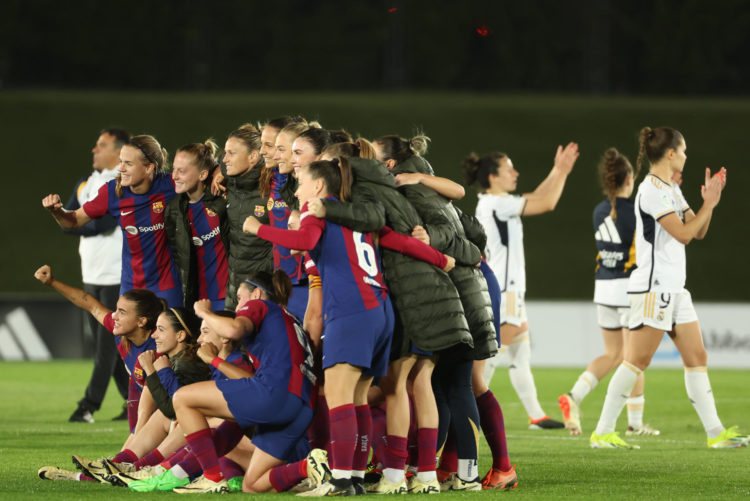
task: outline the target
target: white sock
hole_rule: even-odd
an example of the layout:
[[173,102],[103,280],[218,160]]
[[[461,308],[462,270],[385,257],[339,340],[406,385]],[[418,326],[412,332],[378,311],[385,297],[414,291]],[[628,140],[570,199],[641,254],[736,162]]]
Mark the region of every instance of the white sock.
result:
[[576,403],[580,404],[583,399],[597,386],[599,381],[593,373],[585,370],[579,377],[570,392],[570,394]]
[[352,478],[357,478],[364,479],[365,473],[366,473],[365,470],[352,470],[351,475]]
[[506,345],[500,345],[497,354],[490,358],[486,361],[483,374],[483,378],[486,384],[489,386],[492,379],[497,368],[502,364],[501,360],[504,358],[508,348]]
[[643,419],[645,400],[644,394],[636,397],[629,397],[627,400],[627,405],[628,425],[635,429],[641,428],[643,425]]
[[431,470],[433,471],[417,472],[416,476],[420,481],[425,482],[429,482],[437,479],[436,472],[435,470]]
[[170,470],[175,477],[179,479],[185,479],[189,477],[189,475],[185,472],[183,468],[178,465],[174,465]]
[[472,481],[478,478],[478,464],[476,459],[462,459],[458,458],[458,466],[457,475],[461,480],[468,481]]
[[603,435],[614,432],[617,420],[638,377],[643,372],[628,362],[624,361],[616,370],[609,383],[605,400],[600,417],[595,432],[598,435]]
[[712,391],[707,373],[707,368],[704,366],[700,367],[685,367],[684,377],[687,393],[706,431],[710,438],[714,438],[720,434],[723,430],[723,426],[718,416]]
[[350,479],[352,476],[352,470],[332,469],[331,472],[333,478],[340,479]]
[[403,481],[405,477],[403,470],[392,468],[384,468],[383,473],[386,479],[393,483],[399,483]]
[[530,344],[528,331],[517,336],[509,347],[510,361],[509,373],[511,382],[529,417],[533,420],[543,419],[546,416],[538,401],[536,388],[530,366]]

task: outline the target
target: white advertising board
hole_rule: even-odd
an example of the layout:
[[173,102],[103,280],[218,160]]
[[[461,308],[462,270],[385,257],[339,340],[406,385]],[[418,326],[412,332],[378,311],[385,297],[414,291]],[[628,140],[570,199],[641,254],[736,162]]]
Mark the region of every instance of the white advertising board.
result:
[[[601,332],[597,324],[595,305],[590,302],[576,301],[528,301],[527,305],[532,347],[532,367],[586,367],[592,359],[603,353],[604,349]],[[708,355],[709,368],[750,368],[750,303],[695,303]],[[665,336],[652,361],[651,367],[682,367],[680,356],[669,337]]]

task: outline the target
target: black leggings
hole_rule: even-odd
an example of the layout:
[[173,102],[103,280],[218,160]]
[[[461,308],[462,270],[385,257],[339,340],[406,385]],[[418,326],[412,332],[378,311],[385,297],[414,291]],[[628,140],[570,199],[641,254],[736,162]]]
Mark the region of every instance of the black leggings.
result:
[[442,448],[445,443],[450,425],[455,435],[457,447],[457,454],[459,459],[477,459],[478,447],[479,413],[472,389],[472,376],[473,360],[467,360],[443,355],[439,359],[432,377],[432,383],[439,415],[438,440],[438,451]]

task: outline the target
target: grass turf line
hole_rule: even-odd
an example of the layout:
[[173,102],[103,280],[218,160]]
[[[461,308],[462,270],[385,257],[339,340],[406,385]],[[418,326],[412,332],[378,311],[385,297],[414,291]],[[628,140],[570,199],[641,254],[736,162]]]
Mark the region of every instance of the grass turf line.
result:
[[[529,431],[523,409],[508,382],[507,368],[496,372],[492,387],[503,407],[512,462],[517,465],[519,488],[503,495],[535,499],[558,497],[642,499],[648,497],[723,499],[750,495],[750,479],[747,474],[750,450],[707,450],[703,429],[685,394],[682,370],[650,370],[646,372],[646,421],[662,431],[659,437],[634,437],[631,441],[642,446],[640,451],[590,450],[587,438],[596,424],[608,381],[601,382],[582,404],[584,434],[579,437],[570,437],[566,431]],[[132,499],[140,495],[120,488],[88,483],[41,481],[35,474],[40,465],[53,465],[74,469],[69,459],[73,453],[92,458],[115,455],[127,433],[127,423],[109,421],[121,410],[121,399],[111,385],[102,409],[95,414],[96,424],[67,423],[90,375],[91,362],[85,361],[56,361],[47,363],[0,363],[0,394],[3,400],[0,417],[0,499],[100,499],[105,495],[109,500]],[[745,431],[750,431],[750,396],[747,389],[747,372],[714,369],[710,374],[719,413],[726,427],[737,424]],[[552,418],[560,418],[555,399],[570,388],[581,371],[574,369],[534,369],[542,407]],[[480,437],[480,474],[484,475],[490,464],[490,455],[484,440]],[[486,498],[498,492],[440,494],[449,498]],[[626,420],[624,411],[617,429],[623,432]],[[271,495],[291,498],[290,494]]]

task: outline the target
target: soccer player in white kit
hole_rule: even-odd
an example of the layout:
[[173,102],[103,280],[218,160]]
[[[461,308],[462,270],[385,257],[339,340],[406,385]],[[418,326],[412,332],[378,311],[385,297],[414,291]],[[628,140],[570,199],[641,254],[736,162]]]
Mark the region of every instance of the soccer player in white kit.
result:
[[519,174],[509,157],[503,153],[492,153],[481,158],[473,154],[463,161],[463,166],[468,184],[479,183],[481,191],[475,214],[487,233],[485,253],[486,260],[497,276],[501,289],[501,346],[498,356],[489,359],[485,367],[485,380],[489,383],[500,358],[506,351],[509,356],[509,373],[511,382],[529,417],[530,429],[563,428],[563,423],[549,418],[540,405],[530,365],[530,341],[524,301],[526,286],[522,217],[553,211],[561,196],[565,182],[579,155],[577,143],[569,143],[565,148],[558,146],[553,167],[548,175],[533,192],[520,195],[510,195],[516,188]]
[[[625,338],[628,334],[629,300],[627,292],[629,277],[635,267],[635,214],[633,202],[629,200],[634,188],[634,181],[637,175],[628,159],[615,148],[608,148],[598,164],[600,183],[607,198],[597,205],[593,213],[593,226],[598,252],[596,262],[594,299],[597,309],[598,323],[601,329],[606,353],[592,360],[584,372],[580,375],[570,391],[558,398],[565,425],[572,435],[580,435],[582,431],[579,406],[585,397],[596,387],[599,382],[622,362]],[[641,373],[627,401],[628,413],[628,428],[625,435],[658,435],[659,431],[642,422],[645,400],[643,393],[644,378]]]
[[590,439],[591,448],[640,448],[623,441],[614,430],[616,421],[636,380],[649,364],[667,330],[683,360],[686,391],[707,433],[707,443],[710,448],[730,448],[746,446],[750,438],[737,432],[736,427],[725,429],[718,416],[706,368],[707,356],[690,293],[684,288],[686,276],[685,245],[695,238],[704,238],[726,182],[726,171],[723,167],[713,178],[708,167],[701,193],[704,202],[697,214],[691,210],[677,185],[671,182],[674,174],[682,172],[686,159],[686,144],[681,132],[668,127],[648,128],[641,129],[638,167],[646,155],[651,166],[649,173],[639,186],[635,202],[636,226],[636,268],[629,278],[630,311],[629,326],[631,333],[626,342],[625,358],[610,380],[605,401],[598,424]]

